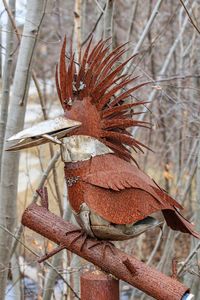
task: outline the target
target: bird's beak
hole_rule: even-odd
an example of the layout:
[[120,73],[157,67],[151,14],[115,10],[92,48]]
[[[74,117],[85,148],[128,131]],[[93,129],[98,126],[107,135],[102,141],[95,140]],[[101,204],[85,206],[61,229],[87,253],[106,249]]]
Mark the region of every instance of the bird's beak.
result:
[[19,132],[8,139],[7,141],[11,142],[14,141],[18,140],[19,141],[5,150],[7,151],[15,151],[28,148],[39,145],[44,144],[50,141],[58,144],[62,144],[61,139],[65,137],[66,133],[80,126],[81,124],[80,122],[68,119],[62,116],[61,116],[51,120],[46,120],[35,125],[30,128],[24,129],[25,130]]

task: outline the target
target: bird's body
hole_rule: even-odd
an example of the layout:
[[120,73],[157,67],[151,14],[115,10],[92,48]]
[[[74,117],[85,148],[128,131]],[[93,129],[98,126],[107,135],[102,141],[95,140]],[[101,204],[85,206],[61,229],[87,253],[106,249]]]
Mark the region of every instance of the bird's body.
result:
[[131,83],[136,81],[137,77],[130,78],[130,75],[122,73],[123,68],[133,57],[120,64],[119,59],[126,51],[123,44],[110,53],[105,41],[102,40],[90,51],[91,39],[84,52],[79,55],[79,69],[74,62],[74,54],[70,54],[70,60],[67,67],[65,54],[66,46],[65,39],[61,51],[59,67],[56,71],[56,82],[59,99],[64,110],[64,116],[56,119],[55,124],[51,121],[46,121],[28,130],[27,129],[10,139],[20,139],[18,144],[10,148],[10,150],[17,150],[51,141],[60,144],[62,155],[62,159],[65,164],[65,176],[68,187],[70,204],[77,220],[84,231],[91,236],[102,239],[117,240],[124,240],[135,236],[160,223],[150,216],[156,212],[161,211],[167,223],[173,229],[188,233],[200,239],[200,235],[193,230],[193,225],[182,216],[179,211],[183,207],[171,197],[147,175],[141,171],[132,155],[132,151],[143,151],[146,146],[132,136],[128,128],[136,126],[150,128],[148,122],[138,120],[134,117],[140,113],[136,109],[147,102],[124,103],[124,101],[136,90],[146,83],[138,84],[133,87],[123,90]]
[[[91,236],[102,239],[115,240],[125,240],[137,236],[148,229],[159,225],[160,222],[148,216],[156,212],[162,211],[165,218],[169,226],[176,230],[191,233],[199,237],[199,235],[192,230],[192,225],[179,214],[178,209],[182,209],[182,206],[157,185],[149,176],[144,173],[136,166],[118,157],[113,153],[102,154],[93,156],[89,154],[87,149],[87,159],[80,161],[65,162],[65,176],[68,187],[69,201],[73,212],[80,226]],[[84,147],[82,144],[82,150],[84,153]],[[77,151],[78,145],[75,146]],[[72,152],[74,148],[70,148]]]

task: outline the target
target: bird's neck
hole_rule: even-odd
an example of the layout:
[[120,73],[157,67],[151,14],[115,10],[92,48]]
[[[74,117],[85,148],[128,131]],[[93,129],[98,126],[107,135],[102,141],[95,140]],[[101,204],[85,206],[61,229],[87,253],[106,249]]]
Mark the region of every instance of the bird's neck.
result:
[[63,162],[68,163],[75,163],[89,160],[93,157],[106,154],[113,153],[113,151],[94,137],[83,135],[76,135],[68,137],[67,137],[63,139],[63,142],[61,146],[61,154]]

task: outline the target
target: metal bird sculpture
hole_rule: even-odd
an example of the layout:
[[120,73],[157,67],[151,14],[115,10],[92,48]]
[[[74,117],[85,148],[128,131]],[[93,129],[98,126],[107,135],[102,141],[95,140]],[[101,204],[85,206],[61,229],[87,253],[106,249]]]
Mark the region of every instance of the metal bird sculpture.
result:
[[139,84],[125,90],[126,86],[134,82],[136,78],[122,72],[127,63],[135,57],[133,56],[119,64],[119,60],[125,52],[125,45],[120,46],[110,52],[105,39],[100,41],[92,48],[92,38],[88,44],[85,50],[80,53],[78,67],[75,61],[72,51],[67,65],[66,58],[66,38],[61,49],[59,65],[56,70],[56,82],[58,95],[65,114],[58,118],[40,123],[13,136],[9,140],[20,140],[16,145],[12,146],[7,150],[18,150],[49,142],[53,142],[59,144],[61,148],[62,160],[65,165],[65,177],[67,182],[70,205],[78,223],[87,235],[103,240],[126,240],[134,237],[161,223],[151,216],[155,212],[161,211],[169,227],[175,230],[190,234],[200,239],[200,234],[194,231],[192,224],[181,215],[180,211],[182,207],[176,200],[171,197],[148,176],[140,170],[132,156],[131,151],[143,151],[146,146],[131,135],[127,128],[137,126],[149,128],[149,123],[134,118],[139,113],[132,109],[142,106],[146,102],[137,102],[125,104],[124,100],[146,83]]

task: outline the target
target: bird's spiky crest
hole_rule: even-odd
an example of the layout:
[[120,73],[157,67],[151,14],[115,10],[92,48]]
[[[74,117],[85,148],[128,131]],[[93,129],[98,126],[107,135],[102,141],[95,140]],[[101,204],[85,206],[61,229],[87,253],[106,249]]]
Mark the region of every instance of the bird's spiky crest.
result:
[[56,84],[59,97],[64,111],[69,110],[73,108],[73,101],[77,100],[81,101],[88,97],[92,98],[90,104],[95,106],[101,118],[101,123],[100,134],[97,138],[100,140],[114,151],[119,156],[127,160],[131,160],[131,149],[143,151],[143,147],[148,148],[144,144],[133,138],[133,137],[126,128],[137,126],[149,128],[149,123],[133,119],[134,115],[138,115],[140,113],[132,111],[134,107],[142,105],[148,102],[138,102],[124,105],[123,101],[135,91],[147,83],[142,83],[125,91],[122,89],[137,79],[137,77],[131,78],[130,74],[122,75],[122,72],[127,63],[135,57],[135,54],[120,64],[119,60],[127,50],[125,49],[126,43],[120,46],[110,52],[107,44],[108,40],[100,40],[91,50],[92,38],[90,40],[85,50],[80,52],[78,65],[74,59],[74,54],[71,52],[68,65],[66,59],[66,39],[65,37],[61,50],[59,67],[56,68]]

